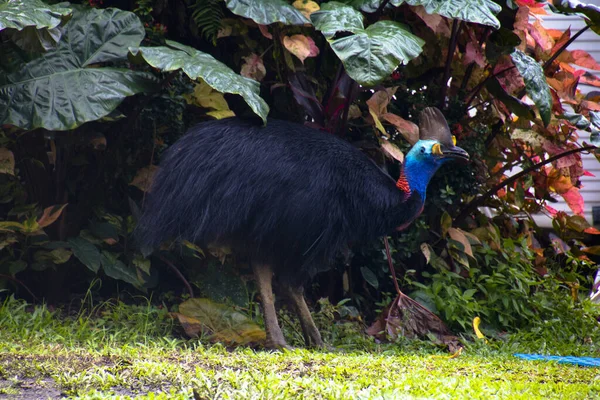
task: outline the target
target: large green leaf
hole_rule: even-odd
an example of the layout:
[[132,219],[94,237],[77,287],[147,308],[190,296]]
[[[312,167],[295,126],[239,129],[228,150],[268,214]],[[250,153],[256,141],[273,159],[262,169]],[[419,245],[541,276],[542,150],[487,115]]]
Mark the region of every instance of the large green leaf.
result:
[[48,5],[39,0],[0,0],[0,31],[9,28],[21,30],[27,27],[34,27],[37,29],[51,29],[60,25],[73,11],[61,4],[55,5]]
[[106,275],[112,278],[122,280],[135,286],[139,286],[143,283],[138,277],[135,267],[127,266],[117,258],[118,254],[102,251],[101,256],[101,264]]
[[310,23],[302,13],[288,3],[282,0],[225,0],[227,6],[234,14],[251,19],[257,23],[262,25],[266,25],[279,22],[289,25],[300,25]]
[[67,23],[62,39],[56,48],[23,65],[21,69],[6,75],[0,75],[0,124],[11,124],[25,129],[44,128],[50,130],[67,130],[75,128],[86,122],[96,120],[109,114],[128,96],[153,89],[153,77],[149,74],[117,68],[89,67],[95,63],[122,61],[127,53],[128,46],[138,46],[145,34],[143,26],[135,14],[115,9],[89,9],[80,12],[75,12],[73,18]]
[[95,273],[97,273],[100,267],[101,263],[101,256],[100,252],[97,247],[88,241],[80,237],[76,237],[78,238],[69,239],[68,242],[75,257],[88,268]]
[[56,46],[60,39],[62,34],[59,26],[65,23],[71,17],[72,9],[58,5],[48,5],[38,0],[0,0],[0,31],[3,31],[4,38],[15,43],[22,49],[31,52],[41,52],[49,50]]
[[491,0],[405,0],[406,3],[412,6],[423,6],[428,14],[437,14],[449,18],[455,18],[463,21],[481,24],[491,26],[497,29],[500,28],[500,23],[495,15],[499,13],[502,9],[500,5]]
[[588,4],[573,0],[553,0],[551,7],[553,11],[565,14],[576,14],[586,18],[586,21],[593,31],[600,35],[600,6],[592,4]]
[[132,55],[137,59],[141,58],[154,67],[164,71],[173,71],[181,69],[193,80],[201,78],[210,86],[219,92],[236,94],[241,95],[254,112],[265,121],[269,111],[269,107],[259,94],[260,86],[256,81],[237,74],[227,66],[208,54],[173,41],[166,41],[167,46],[130,48]]
[[542,66],[535,60],[519,50],[515,50],[511,55],[513,61],[517,69],[525,81],[526,91],[538,108],[541,117],[545,125],[549,124],[552,114],[552,97]]
[[[492,0],[394,0],[390,0],[386,6],[398,6],[404,3],[414,6],[423,6],[428,14],[438,14],[447,18],[463,20],[463,21],[482,24],[491,26],[497,29],[501,26],[495,15],[501,11],[501,6]],[[372,13],[379,9],[384,0],[342,0],[342,2],[368,13]]]
[[[375,85],[390,75],[399,64],[404,64],[419,55],[425,42],[411,33],[405,25],[392,21],[380,21],[364,29],[362,15],[356,10],[349,6],[336,2],[330,2],[321,5],[321,10],[310,15],[317,30],[322,31],[334,51],[343,63],[349,76],[361,84],[367,86]],[[354,34],[338,38],[334,38],[335,32],[350,32]]]

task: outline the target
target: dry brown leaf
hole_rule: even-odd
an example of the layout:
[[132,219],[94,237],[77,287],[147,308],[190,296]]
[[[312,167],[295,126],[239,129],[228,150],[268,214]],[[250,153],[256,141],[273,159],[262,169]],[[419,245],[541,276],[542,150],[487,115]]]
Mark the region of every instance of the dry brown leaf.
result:
[[381,116],[386,120],[386,121],[394,125],[397,129],[408,142],[413,146],[419,139],[419,129],[417,125],[394,114],[390,113],[386,113]]
[[9,150],[5,148],[0,148],[0,174],[5,174],[14,175],[15,161],[13,153]]
[[138,188],[144,192],[147,192],[151,187],[154,175],[157,171],[158,167],[154,165],[149,165],[151,166],[141,168],[137,173],[130,185],[134,186]]
[[401,164],[404,160],[404,155],[400,149],[397,146],[392,143],[388,141],[381,141],[380,145],[384,153],[385,154],[394,159],[399,161]]

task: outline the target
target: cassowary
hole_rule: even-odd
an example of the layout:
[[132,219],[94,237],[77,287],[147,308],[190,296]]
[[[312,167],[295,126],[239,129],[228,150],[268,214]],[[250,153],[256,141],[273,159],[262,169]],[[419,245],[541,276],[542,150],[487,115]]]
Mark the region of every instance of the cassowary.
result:
[[406,155],[399,179],[395,181],[366,155],[346,141],[331,134],[286,121],[270,120],[265,127],[235,118],[211,121],[197,125],[168,149],[155,176],[136,234],[138,243],[147,253],[167,239],[186,240],[202,246],[226,246],[249,257],[261,297],[266,329],[266,348],[287,347],[277,319],[272,288],[272,277],[290,299],[298,315],[307,345],[323,346],[322,338],[311,316],[303,295],[303,285],[313,275],[328,268],[333,258],[350,244],[363,242],[405,228],[422,212],[428,183],[438,168],[453,159],[468,159],[467,152],[454,145],[453,138],[443,114],[437,108],[426,108],[420,115],[420,139]]

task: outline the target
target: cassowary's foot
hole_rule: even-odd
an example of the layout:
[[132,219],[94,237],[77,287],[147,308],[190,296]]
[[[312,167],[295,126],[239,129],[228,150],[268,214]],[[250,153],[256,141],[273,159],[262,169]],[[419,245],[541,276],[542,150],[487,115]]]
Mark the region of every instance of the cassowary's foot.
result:
[[295,287],[288,285],[283,285],[286,292],[294,307],[299,318],[306,344],[309,347],[313,347],[322,349],[326,349],[326,346],[321,337],[320,333],[313,320],[309,309],[305,301],[303,293],[303,287]]
[[265,324],[266,336],[266,340],[265,347],[271,349],[277,349],[290,348],[286,342],[278,322],[274,304],[274,298],[272,288],[272,279],[273,273],[271,267],[265,264],[252,264],[253,270],[258,286],[259,291],[261,298]]

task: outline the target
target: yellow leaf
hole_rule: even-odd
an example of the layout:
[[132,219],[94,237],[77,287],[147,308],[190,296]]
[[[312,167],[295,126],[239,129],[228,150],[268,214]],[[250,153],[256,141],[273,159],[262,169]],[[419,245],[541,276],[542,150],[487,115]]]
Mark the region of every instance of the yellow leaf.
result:
[[68,205],[66,204],[59,206],[53,206],[45,208],[43,214],[37,222],[39,228],[43,228],[52,224],[60,215],[64,209]]
[[473,323],[473,328],[476,335],[478,339],[484,339],[485,343],[488,343],[487,339],[485,337],[482,333],[479,328],[481,321],[480,316],[479,318],[478,316],[474,318]]
[[14,175],[15,160],[13,153],[9,150],[5,148],[0,148],[0,174],[5,174]]
[[319,49],[315,44],[312,38],[302,35],[297,34],[297,35],[288,36],[284,36],[283,40],[283,44],[286,49],[300,59],[303,64],[305,59],[309,57],[313,57],[319,54]]
[[188,103],[189,104],[193,104],[205,108],[213,109],[218,111],[229,110],[229,107],[222,93],[216,91],[205,82],[203,80],[194,87],[194,92],[183,96]]
[[381,123],[378,117],[375,113],[371,108],[369,108],[369,112],[371,115],[375,123],[376,128],[386,137],[390,137],[389,136]]
[[222,119],[231,117],[236,116],[234,112],[230,110],[223,110],[221,111],[212,111],[205,113],[210,116],[211,116],[216,119]]
[[310,14],[311,14],[316,11],[320,10],[320,5],[315,2],[311,0],[297,0],[292,3],[292,6],[299,10],[306,18],[310,20]]

